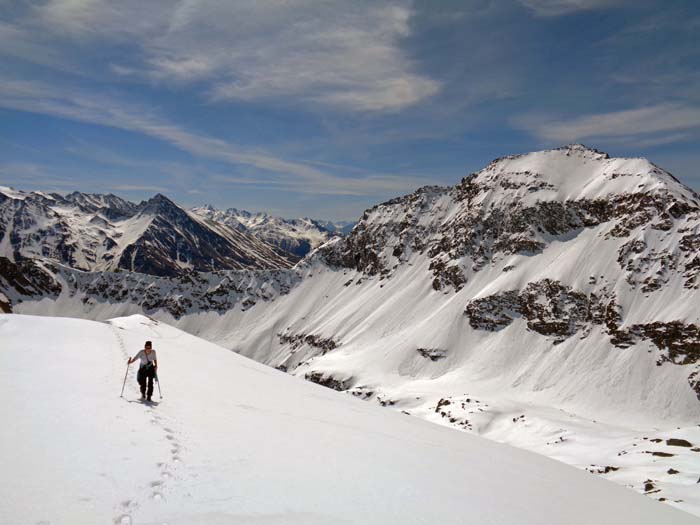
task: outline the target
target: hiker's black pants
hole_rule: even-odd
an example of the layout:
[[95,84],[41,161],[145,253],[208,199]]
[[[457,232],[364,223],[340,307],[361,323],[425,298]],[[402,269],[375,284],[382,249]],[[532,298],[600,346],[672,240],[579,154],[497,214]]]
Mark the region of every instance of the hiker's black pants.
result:
[[149,398],[152,396],[154,387],[154,381],[156,370],[154,366],[150,366],[146,365],[141,367],[138,371],[137,376],[137,380],[140,386],[140,389],[142,396],[145,395]]

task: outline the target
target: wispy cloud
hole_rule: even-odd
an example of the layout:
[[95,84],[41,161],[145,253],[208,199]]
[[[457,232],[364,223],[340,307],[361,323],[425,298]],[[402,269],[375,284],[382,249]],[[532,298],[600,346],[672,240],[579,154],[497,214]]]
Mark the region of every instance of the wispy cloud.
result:
[[116,2],[105,0],[49,0],[33,7],[28,15],[0,27],[0,41],[8,43],[4,52],[30,54],[40,60],[41,48],[16,35],[31,32],[65,44],[110,43],[135,48],[128,59],[111,63],[108,68],[113,74],[160,82],[190,84],[203,91],[210,100],[282,100],[289,97],[302,102],[361,112],[394,111],[413,105],[441,90],[441,83],[421,73],[402,47],[402,41],[411,35],[412,4],[405,0],[385,2],[331,0],[321,3],[309,0],[222,2],[203,0],[155,1],[127,0]]
[[168,191],[166,188],[160,186],[148,185],[137,185],[124,184],[120,185],[108,186],[111,191],[136,192],[152,191],[164,193]]
[[[50,167],[44,165],[27,162],[6,162],[0,164],[0,185],[7,186],[18,186],[23,189],[28,188],[39,189],[47,191],[64,191],[67,189],[75,189],[75,180],[70,178],[55,176]],[[92,185],[96,180],[85,181]],[[19,181],[19,185],[15,182],[10,183],[9,181]]]
[[0,79],[0,107],[54,116],[136,132],[160,140],[198,157],[220,161],[233,165],[249,166],[270,174],[274,174],[280,185],[307,193],[346,195],[368,195],[383,194],[409,190],[420,184],[416,179],[389,175],[377,174],[359,178],[335,176],[306,163],[281,158],[261,149],[251,149],[217,138],[192,132],[165,119],[142,107],[73,89],[62,90],[56,86],[11,79]]
[[559,16],[571,14],[576,12],[617,7],[629,2],[629,0],[517,0],[522,4],[535,12],[536,15],[546,17]]
[[541,139],[560,143],[592,138],[605,138],[619,141],[652,140],[648,135],[665,134],[655,139],[668,142],[684,140],[688,137],[678,131],[700,128],[700,107],[686,106],[675,104],[661,104],[653,106],[584,116],[567,119],[555,118],[544,115],[527,115],[516,118],[512,122],[515,127],[526,130]]

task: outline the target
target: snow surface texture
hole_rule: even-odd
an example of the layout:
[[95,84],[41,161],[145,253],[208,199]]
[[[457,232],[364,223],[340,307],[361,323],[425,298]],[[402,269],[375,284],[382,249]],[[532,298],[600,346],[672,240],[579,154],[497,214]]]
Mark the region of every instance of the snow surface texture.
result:
[[[281,373],[141,315],[104,322],[0,314],[0,392],[6,424],[0,432],[0,523],[30,523],[203,524],[472,523],[509,524],[698,524],[697,518],[547,458],[381,409]],[[139,403],[131,369],[124,398],[119,397],[128,355],[134,354],[148,338],[158,351],[164,400],[151,406]]]
[[[4,279],[3,292],[14,311],[102,319],[146,311],[154,317],[272,366],[383,406],[545,454],[700,515],[700,374],[700,198],[664,171],[643,159],[615,159],[576,144],[565,148],[500,159],[451,188],[427,188],[369,209],[347,238],[328,242],[289,271],[276,273],[235,272],[200,275],[196,283],[138,275],[90,274],[54,267],[21,290]],[[677,446],[681,438],[691,446]]]

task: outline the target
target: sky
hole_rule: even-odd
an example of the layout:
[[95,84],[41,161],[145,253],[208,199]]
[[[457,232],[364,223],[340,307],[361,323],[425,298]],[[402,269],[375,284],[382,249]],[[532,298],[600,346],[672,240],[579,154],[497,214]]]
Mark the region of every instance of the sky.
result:
[[136,202],[161,192],[184,206],[210,205],[329,220],[356,220],[365,208],[428,184],[452,185],[497,157],[580,142],[617,156],[645,156],[697,191],[700,187],[700,5],[697,0],[491,0],[432,1],[182,0],[49,0],[30,2],[0,1],[0,184],[27,190],[113,193]]

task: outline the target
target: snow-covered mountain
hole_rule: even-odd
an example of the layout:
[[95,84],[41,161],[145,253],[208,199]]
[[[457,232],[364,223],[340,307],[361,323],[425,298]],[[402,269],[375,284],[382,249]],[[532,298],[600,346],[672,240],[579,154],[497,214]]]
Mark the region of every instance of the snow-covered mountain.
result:
[[246,232],[211,221],[186,211],[161,194],[136,205],[113,195],[84,194],[76,192],[65,196],[40,192],[21,192],[7,188],[0,188],[0,255],[12,260],[35,258],[58,262],[81,270],[94,271],[112,271],[121,269],[159,275],[178,275],[192,270],[199,271],[252,268],[265,269],[290,267],[291,263],[266,243]]
[[[0,520],[4,524],[34,523],[197,524],[362,524],[475,523],[539,525],[551,523],[617,525],[697,524],[696,518],[547,458],[384,410],[276,371],[142,315],[103,322],[0,314],[0,338],[10,351],[0,352],[0,385],[5,423],[0,431],[0,485],[3,497]],[[145,340],[152,340],[158,356],[162,401],[148,406],[138,402],[133,366],[125,379],[127,357],[136,353]],[[123,379],[127,380],[123,399],[119,397]]]
[[326,229],[342,236],[349,234],[352,230],[356,223],[357,222],[351,221],[322,221],[314,221],[316,222]]
[[199,277],[198,282],[147,276],[76,272],[70,268],[0,260],[0,276],[5,307],[16,312],[67,315],[100,319],[143,312],[271,366],[379,404],[452,427],[523,447],[577,466],[700,515],[697,481],[700,475],[700,290],[700,197],[663,170],[644,159],[614,158],[577,144],[563,148],[501,158],[452,187],[427,187],[367,210],[349,236],[327,242],[292,269],[275,272],[219,272]]
[[281,254],[292,257],[298,261],[311,251],[335,236],[347,233],[352,227],[352,223],[342,223],[322,222],[307,218],[291,219],[285,219],[273,216],[266,213],[254,213],[233,208],[225,210],[218,210],[207,204],[207,206],[192,208],[193,212],[216,222],[248,232],[281,250]]

